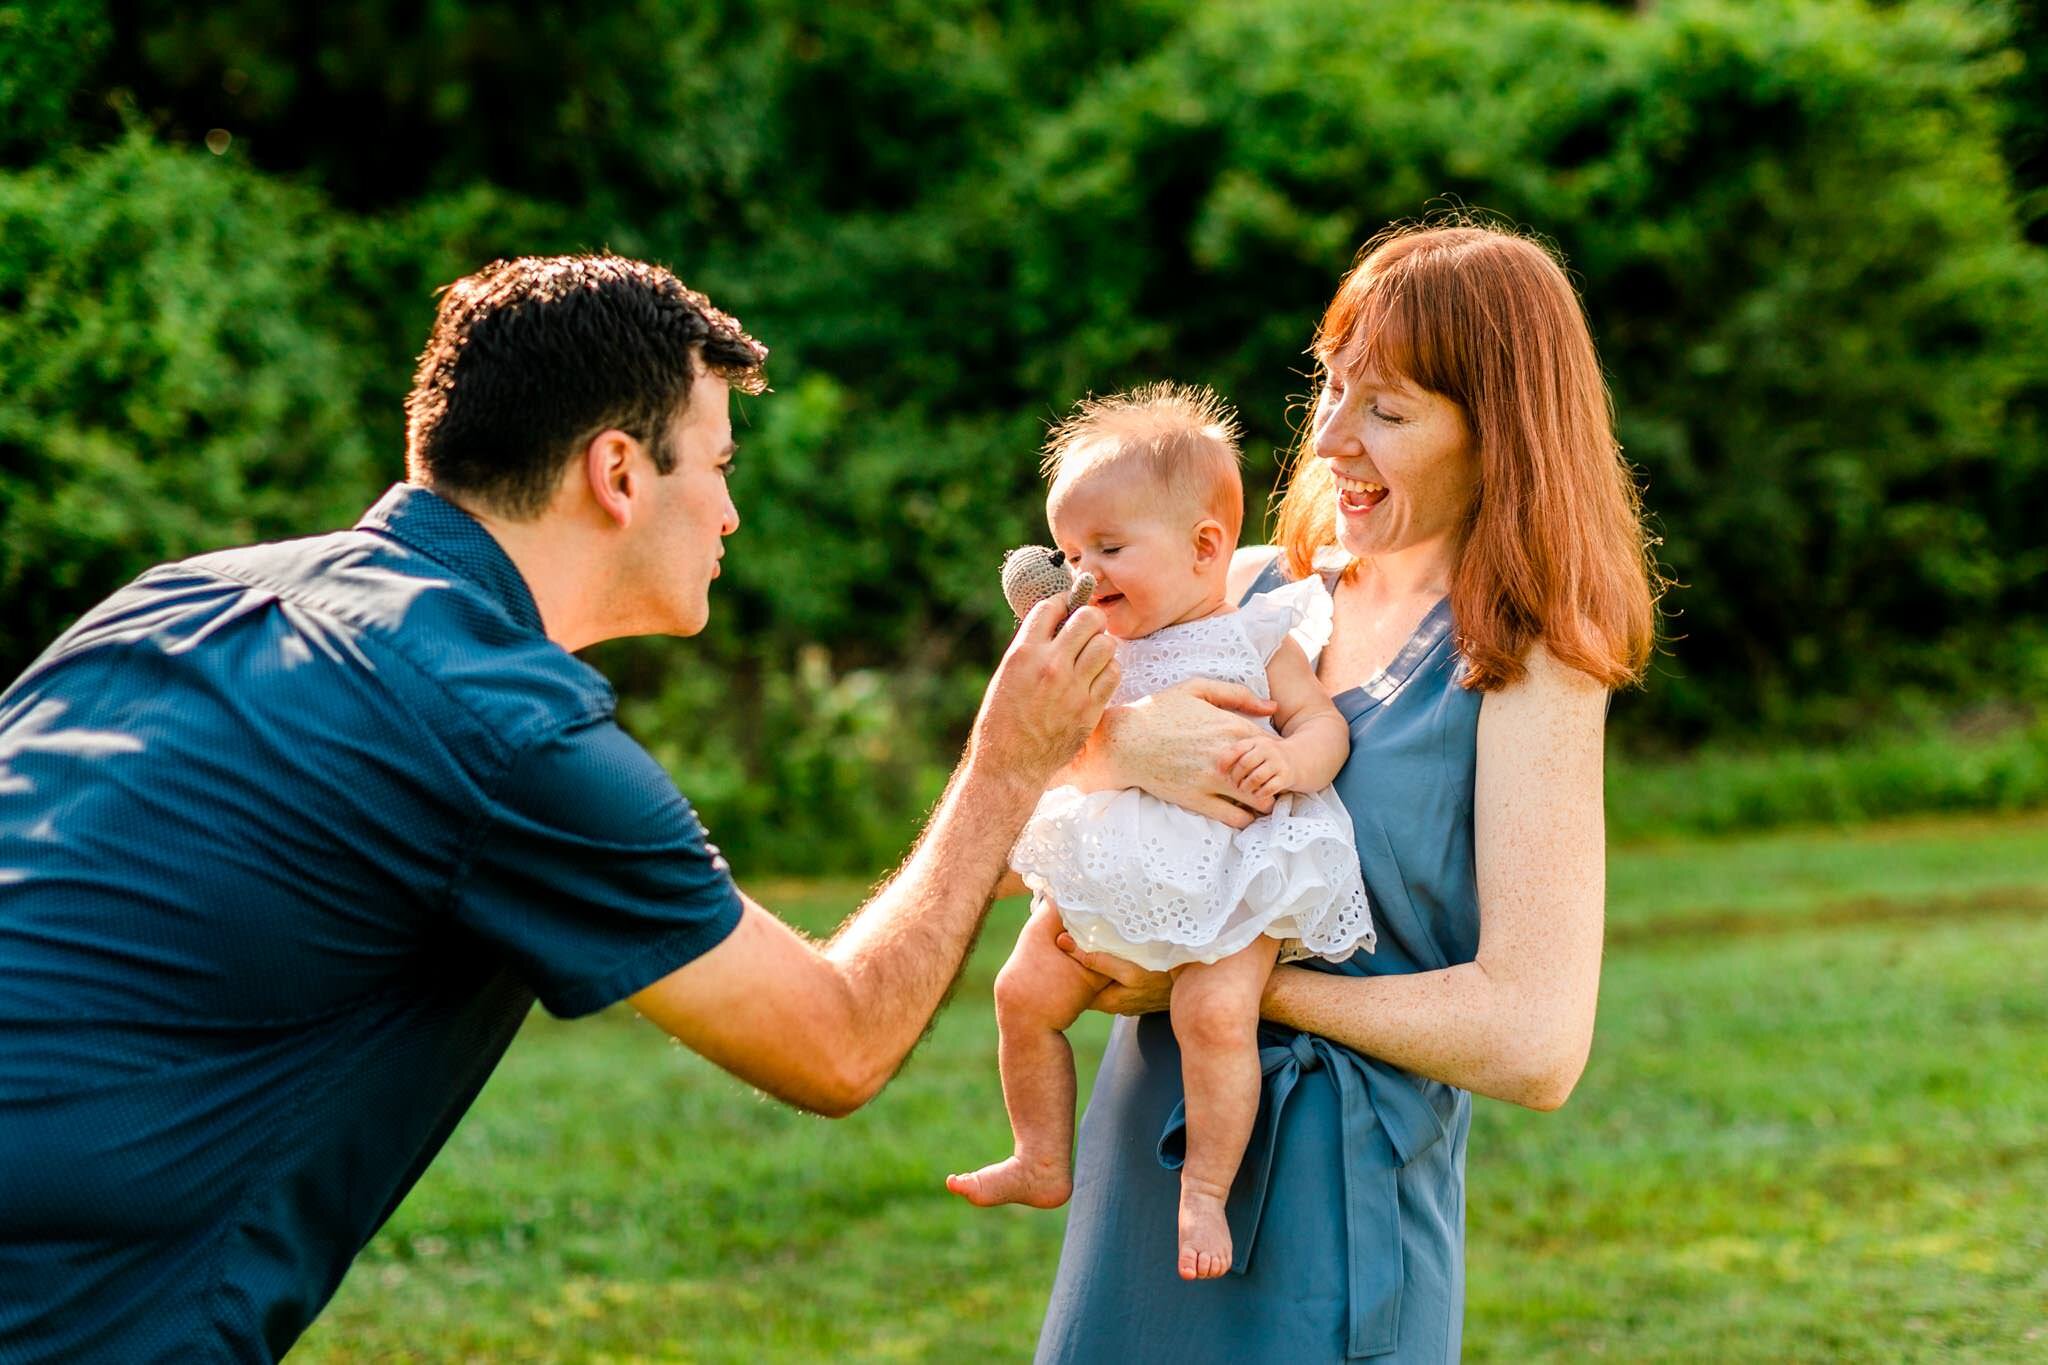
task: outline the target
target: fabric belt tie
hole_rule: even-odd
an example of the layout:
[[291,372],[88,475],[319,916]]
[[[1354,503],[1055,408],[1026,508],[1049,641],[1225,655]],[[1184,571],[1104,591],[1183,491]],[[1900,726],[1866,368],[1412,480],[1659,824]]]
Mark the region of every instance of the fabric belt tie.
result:
[[[1225,1208],[1235,1247],[1231,1273],[1247,1272],[1266,1201],[1274,1154],[1288,1100],[1304,1074],[1320,1069],[1328,1071],[1337,1093],[1346,1235],[1348,1309],[1347,1358],[1370,1357],[1395,1349],[1403,1275],[1403,1260],[1397,1172],[1446,1136],[1443,1120],[1411,1079],[1397,1069],[1314,1035],[1296,1032],[1287,1043],[1259,1048],[1263,1098],[1246,1153]],[[1186,1157],[1186,1101],[1174,1107],[1158,1142],[1158,1159],[1165,1169],[1179,1171]]]

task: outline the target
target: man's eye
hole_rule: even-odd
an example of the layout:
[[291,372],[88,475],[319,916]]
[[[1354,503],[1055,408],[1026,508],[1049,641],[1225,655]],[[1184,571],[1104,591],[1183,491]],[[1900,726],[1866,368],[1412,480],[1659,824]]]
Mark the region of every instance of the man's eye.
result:
[[719,466],[720,473],[723,477],[730,478],[736,467],[736,462],[729,461]]

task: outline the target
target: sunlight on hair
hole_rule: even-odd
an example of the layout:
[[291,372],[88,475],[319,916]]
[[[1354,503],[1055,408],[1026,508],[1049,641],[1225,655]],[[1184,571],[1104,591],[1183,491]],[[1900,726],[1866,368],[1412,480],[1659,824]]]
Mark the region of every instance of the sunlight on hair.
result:
[[1218,519],[1233,542],[1242,527],[1243,505],[1239,419],[1229,404],[1210,388],[1160,381],[1106,396],[1088,396],[1048,434],[1041,469],[1050,482],[1048,511],[1082,479],[1111,470],[1133,470],[1168,494]]

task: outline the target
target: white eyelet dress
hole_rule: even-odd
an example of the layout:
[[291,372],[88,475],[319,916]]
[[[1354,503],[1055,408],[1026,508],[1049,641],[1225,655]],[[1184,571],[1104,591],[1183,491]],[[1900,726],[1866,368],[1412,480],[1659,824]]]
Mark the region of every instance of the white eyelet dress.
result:
[[[1271,811],[1240,831],[1132,788],[1088,793],[1063,785],[1044,794],[1013,851],[1011,863],[1034,893],[1034,904],[1052,903],[1083,950],[1109,953],[1156,971],[1230,956],[1263,934],[1282,940],[1281,961],[1322,958],[1336,963],[1376,944],[1350,818],[1333,789],[1281,795]],[[1319,581],[1312,579],[1255,597],[1238,610],[1170,627],[1116,645],[1121,682],[1111,704],[1132,702],[1198,676],[1237,684],[1268,698],[1267,661],[1292,632],[1313,660],[1330,635],[1331,600]]]

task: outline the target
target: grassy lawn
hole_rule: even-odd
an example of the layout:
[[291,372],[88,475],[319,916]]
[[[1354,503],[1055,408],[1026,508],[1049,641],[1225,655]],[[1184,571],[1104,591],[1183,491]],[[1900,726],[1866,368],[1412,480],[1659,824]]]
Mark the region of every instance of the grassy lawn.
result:
[[[1612,855],[1610,943],[1594,1061],[1570,1106],[1549,1116],[1481,1100],[1470,1149],[1469,1359],[2048,1359],[2048,815],[1628,846]],[[970,1210],[943,1192],[941,1176],[1005,1149],[988,988],[1023,906],[999,905],[958,1000],[898,1080],[871,1110],[834,1124],[769,1105],[620,1011],[568,1026],[537,1014],[436,1165],[362,1258],[295,1361],[1028,1360],[1061,1235],[1060,1214]],[[857,885],[750,886],[787,917],[822,933],[859,899]],[[1089,1069],[1107,1021],[1092,1017],[1077,1030],[1077,1051]]]

